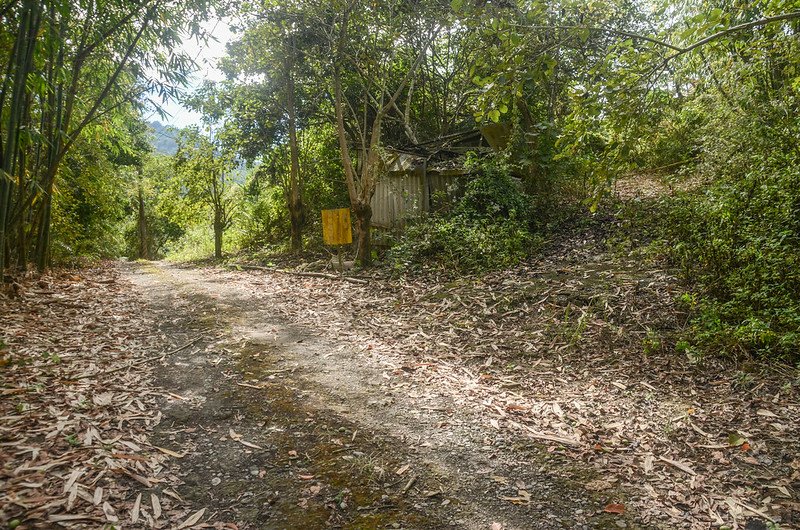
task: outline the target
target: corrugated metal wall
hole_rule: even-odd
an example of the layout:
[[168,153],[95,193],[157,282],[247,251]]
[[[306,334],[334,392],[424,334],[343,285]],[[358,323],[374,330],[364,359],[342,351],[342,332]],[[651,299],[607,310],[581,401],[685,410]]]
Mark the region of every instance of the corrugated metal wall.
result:
[[431,206],[431,196],[437,192],[444,192],[450,196],[455,179],[459,175],[435,172],[428,173],[426,182],[426,177],[423,167],[416,170],[402,173],[398,172],[393,172],[381,179],[376,186],[376,190],[371,202],[373,213],[372,222],[373,226],[390,229],[402,227],[406,221],[429,211]]

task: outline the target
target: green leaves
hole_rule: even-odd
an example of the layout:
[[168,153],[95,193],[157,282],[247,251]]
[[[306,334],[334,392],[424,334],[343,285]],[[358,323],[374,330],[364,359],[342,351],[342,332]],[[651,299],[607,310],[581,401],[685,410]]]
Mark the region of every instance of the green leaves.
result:
[[736,432],[731,432],[728,437],[728,442],[729,446],[734,447],[738,447],[742,445],[748,441]]

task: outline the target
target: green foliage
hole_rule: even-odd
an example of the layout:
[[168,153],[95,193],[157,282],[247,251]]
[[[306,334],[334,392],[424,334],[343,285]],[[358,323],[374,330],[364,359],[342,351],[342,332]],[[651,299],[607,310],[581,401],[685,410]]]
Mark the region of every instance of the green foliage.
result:
[[52,261],[59,264],[67,264],[79,261],[114,257],[120,254],[123,246],[123,239],[120,223],[124,216],[125,196],[125,181],[119,166],[115,166],[108,158],[107,146],[102,143],[85,142],[70,154],[62,167],[61,180],[54,193],[52,247]]
[[512,221],[525,220],[530,216],[530,198],[521,191],[519,183],[515,182],[504,164],[488,162],[481,163],[473,162],[468,162],[477,172],[477,176],[469,181],[466,185],[462,196],[454,210],[454,215],[471,220],[488,220],[507,219]]
[[[287,206],[289,191],[288,182],[290,169],[288,147],[284,142],[261,149],[261,155],[256,158],[257,165],[250,173],[242,191],[238,215],[232,227],[241,248],[252,250],[265,246],[281,247],[290,236],[290,218]],[[330,125],[308,127],[301,136],[300,171],[302,186],[302,201],[307,212],[312,213],[306,216],[306,238],[313,244],[321,245],[319,211],[328,208],[339,208],[349,203],[346,187],[338,178],[342,170]]]
[[662,340],[658,333],[648,328],[645,338],[642,339],[642,351],[645,356],[654,354],[659,353],[663,350],[663,345]]
[[534,246],[535,239],[529,232],[525,224],[517,220],[484,219],[472,220],[461,217],[440,218],[430,217],[410,227],[403,236],[399,244],[390,250],[390,259],[398,269],[403,270],[432,266],[456,272],[474,272],[511,266],[528,256]]
[[[569,88],[570,115],[564,120],[556,157],[573,160],[596,191],[591,204],[595,207],[618,175],[654,170],[676,172],[670,179],[677,188],[694,188],[643,212],[650,222],[644,223],[665,255],[680,269],[689,291],[682,300],[691,317],[690,327],[676,345],[676,350],[697,362],[710,354],[798,359],[800,327],[800,179],[797,168],[800,161],[797,140],[800,135],[798,65],[800,43],[796,38],[798,22],[756,23],[750,28],[724,33],[731,28],[794,9],[782,2],[752,2],[747,9],[725,9],[707,3],[674,5],[670,18],[658,12],[656,42],[638,39],[615,41],[595,64],[590,78]],[[689,52],[685,49],[713,34],[717,35]]]
[[142,252],[139,215],[144,214],[145,255],[151,259],[161,258],[171,249],[184,234],[185,228],[183,222],[186,209],[181,208],[181,203],[172,193],[176,186],[174,166],[172,157],[161,154],[147,156],[143,161],[142,166],[128,171],[127,178],[128,190],[128,201],[127,214],[123,229],[125,242],[124,254],[130,258],[140,258]]
[[[165,260],[176,262],[200,262],[208,260],[215,255],[214,228],[206,223],[199,223],[187,227],[178,239],[170,243]],[[225,255],[235,254],[240,248],[238,237],[228,236],[223,241],[222,250]]]
[[428,217],[410,226],[397,245],[390,250],[389,258],[395,267],[401,270],[413,269],[431,265],[455,272],[477,272],[514,265],[526,257],[541,243],[541,239],[531,234],[528,227],[528,219],[530,198],[523,193],[502,165],[490,162],[482,164],[473,178],[466,184],[463,195],[451,211]]
[[[665,224],[672,247],[668,253],[694,287],[689,302],[694,315],[688,341],[700,354],[717,353],[739,356],[750,355],[800,361],[800,168],[800,151],[796,140],[800,135],[800,84],[796,67],[800,43],[783,32],[778,24],[753,33],[732,35],[710,49],[706,61],[712,69],[707,90],[700,91],[680,112],[690,118],[694,148],[699,157],[695,171],[709,182],[705,189],[684,195],[670,203],[670,220]],[[731,57],[724,46],[741,45],[739,55]],[[718,24],[737,22],[721,17]],[[699,67],[690,61],[686,69]]]
[[735,355],[754,354],[796,359],[800,350],[800,172],[795,168],[751,172],[738,182],[719,182],[706,194],[684,196],[672,203],[671,222],[666,226],[673,245],[669,255],[681,269],[686,279],[699,287],[696,296],[686,300],[695,315],[691,340],[701,349]]
[[236,170],[237,166],[234,153],[221,142],[219,138],[225,135],[225,127],[215,136],[201,132],[198,127],[187,127],[178,133],[178,150],[174,158],[175,172],[173,195],[181,205],[180,212],[184,214],[183,225],[188,226],[204,218],[213,227],[214,255],[218,259],[222,257],[223,239],[224,232],[231,226],[236,211],[239,188]]
[[[123,142],[128,124],[138,125],[132,111],[159,110],[157,101],[178,94],[194,65],[191,55],[180,46],[181,38],[203,37],[200,21],[212,7],[206,0],[172,3],[141,3],[117,0],[98,2],[68,2],[61,0],[4,3],[0,20],[0,64],[5,75],[0,90],[0,228],[0,272],[11,262],[24,269],[32,257],[40,271],[46,269],[52,258],[64,260],[116,254],[121,247],[117,215],[124,186],[111,184],[107,174],[116,166],[137,165],[137,146]],[[109,153],[98,153],[101,146]]]
[[289,230],[289,215],[286,206],[285,190],[277,186],[262,186],[257,177],[247,185],[242,206],[243,213],[237,226],[240,230],[240,241],[242,248],[253,250],[275,244],[279,241],[284,241],[288,238]]

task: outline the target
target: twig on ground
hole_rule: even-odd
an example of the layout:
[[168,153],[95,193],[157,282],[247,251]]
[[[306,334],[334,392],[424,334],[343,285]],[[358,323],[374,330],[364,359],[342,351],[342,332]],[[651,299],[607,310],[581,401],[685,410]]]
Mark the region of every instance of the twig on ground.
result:
[[314,277],[330,279],[341,279],[348,282],[361,285],[365,285],[369,283],[368,281],[364,279],[326,273],[314,272],[307,272],[293,271],[282,269],[243,264],[235,263],[229,266],[245,269],[260,270],[271,272],[306,277]]
[[410,489],[413,486],[417,479],[417,475],[413,475],[408,481],[401,492],[401,495],[405,495]]
[[110,374],[144,364],[161,359],[165,357],[179,352],[198,342],[203,337],[199,336],[189,342],[173,350],[161,354],[136,361],[123,366],[117,367],[109,370],[91,373],[86,373],[76,377],[71,377],[66,379],[74,381],[97,376]]

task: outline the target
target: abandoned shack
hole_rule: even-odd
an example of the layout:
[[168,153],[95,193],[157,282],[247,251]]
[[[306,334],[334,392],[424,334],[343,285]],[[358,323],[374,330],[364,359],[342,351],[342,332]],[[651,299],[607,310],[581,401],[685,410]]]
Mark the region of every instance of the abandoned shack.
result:
[[464,167],[464,156],[469,152],[486,153],[504,148],[508,135],[507,126],[494,124],[482,128],[448,135],[434,140],[398,149],[387,149],[390,156],[386,175],[378,183],[371,203],[373,212],[372,225],[377,228],[392,231],[402,229],[408,221],[427,213],[434,212],[446,202],[456,198],[459,180],[468,175],[468,169]]

